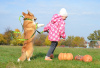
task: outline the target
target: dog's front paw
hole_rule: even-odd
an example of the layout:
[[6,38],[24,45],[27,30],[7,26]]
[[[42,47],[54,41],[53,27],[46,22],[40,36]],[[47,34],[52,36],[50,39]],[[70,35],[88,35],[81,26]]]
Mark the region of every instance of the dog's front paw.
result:
[[39,28],[45,25],[43,24],[37,24],[38,29]]

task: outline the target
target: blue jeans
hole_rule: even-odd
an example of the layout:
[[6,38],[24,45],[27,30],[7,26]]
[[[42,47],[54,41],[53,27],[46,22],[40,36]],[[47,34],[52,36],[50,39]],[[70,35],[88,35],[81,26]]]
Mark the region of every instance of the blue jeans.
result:
[[58,44],[58,42],[56,41],[52,41],[51,43],[50,50],[49,48],[48,52],[46,56],[50,57],[51,53],[52,55],[55,49]]

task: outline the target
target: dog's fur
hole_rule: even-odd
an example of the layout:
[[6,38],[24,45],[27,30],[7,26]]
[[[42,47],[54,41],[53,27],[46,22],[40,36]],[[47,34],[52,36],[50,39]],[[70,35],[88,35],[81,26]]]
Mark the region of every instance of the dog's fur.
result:
[[34,21],[28,20],[24,20],[23,26],[24,28],[24,38],[26,39],[30,39],[25,41],[24,42],[21,52],[22,50],[22,54],[20,58],[19,56],[18,62],[21,61],[23,61],[27,58],[28,61],[30,61],[30,57],[32,57],[33,53],[33,44],[32,40],[33,40],[35,35],[31,38],[30,38],[35,31],[36,29],[36,23],[35,25],[34,20],[36,20],[36,19],[32,13],[31,14],[29,10],[28,13],[29,14],[27,14],[23,12],[22,13],[24,17],[24,19],[27,18],[32,19]]

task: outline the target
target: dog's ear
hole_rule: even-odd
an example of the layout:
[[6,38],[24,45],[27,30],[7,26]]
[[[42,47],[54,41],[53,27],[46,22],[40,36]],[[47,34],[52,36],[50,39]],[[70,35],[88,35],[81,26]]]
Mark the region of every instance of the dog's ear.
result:
[[27,14],[23,12],[22,11],[22,15],[25,16]]
[[29,15],[34,15],[28,10],[27,10]]

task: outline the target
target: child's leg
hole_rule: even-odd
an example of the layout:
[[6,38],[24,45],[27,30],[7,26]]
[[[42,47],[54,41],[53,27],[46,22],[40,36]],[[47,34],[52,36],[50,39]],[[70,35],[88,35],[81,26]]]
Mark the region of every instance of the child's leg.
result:
[[58,43],[57,41],[52,41],[51,44],[50,48],[46,56],[50,57],[51,53],[52,55]]
[[51,54],[53,54],[55,49],[58,44],[58,42],[54,42],[56,43],[55,46],[55,47]]

